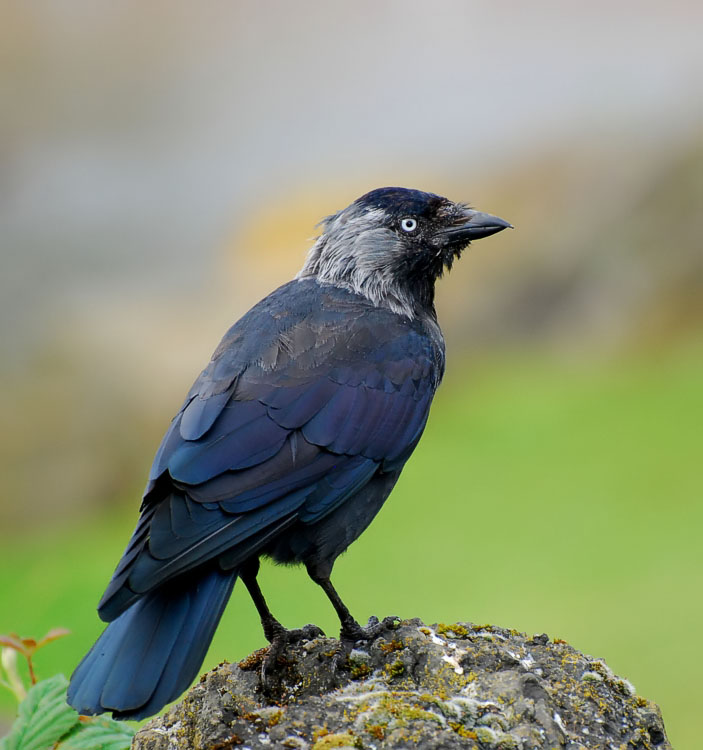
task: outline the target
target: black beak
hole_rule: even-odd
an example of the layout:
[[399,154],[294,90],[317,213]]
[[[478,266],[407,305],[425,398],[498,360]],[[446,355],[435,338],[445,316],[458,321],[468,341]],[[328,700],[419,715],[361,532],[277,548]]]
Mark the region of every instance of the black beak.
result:
[[513,228],[511,224],[498,217],[469,209],[464,209],[461,216],[457,217],[457,222],[443,233],[449,245],[464,246],[470,241],[487,237],[508,228]]

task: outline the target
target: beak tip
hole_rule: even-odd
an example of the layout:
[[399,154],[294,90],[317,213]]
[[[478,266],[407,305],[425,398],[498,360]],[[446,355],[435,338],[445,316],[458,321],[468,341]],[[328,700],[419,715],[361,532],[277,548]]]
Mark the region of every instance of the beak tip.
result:
[[477,239],[497,233],[505,229],[514,229],[513,225],[501,218],[493,215],[480,212],[473,212],[473,214],[467,223],[466,228],[474,235],[473,239]]
[[487,237],[509,228],[514,229],[513,225],[499,217],[472,209],[465,209],[459,218],[463,221],[459,226],[455,225],[445,232],[447,238],[450,244],[466,246],[469,242]]
[[490,215],[485,215],[485,218],[483,222],[479,222],[479,225],[492,226],[498,231],[505,229],[514,229],[514,226],[510,223],[498,217]]

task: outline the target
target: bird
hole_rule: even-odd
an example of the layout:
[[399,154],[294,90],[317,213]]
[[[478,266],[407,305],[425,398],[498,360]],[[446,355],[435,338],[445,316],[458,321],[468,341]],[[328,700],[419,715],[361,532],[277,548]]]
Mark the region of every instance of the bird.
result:
[[507,221],[432,193],[407,188],[388,187],[372,190],[321,222],[321,230],[296,277],[260,301],[229,329],[168,427],[153,461],[135,530],[98,606],[99,617],[109,624],[72,674],[67,702],[84,716],[110,712],[115,719],[141,719],[152,715],[183,693],[196,676],[237,579],[248,589],[273,652],[292,639],[322,633],[317,629],[287,630],[272,614],[256,579],[261,556],[285,564],[304,564],[311,579],[323,589],[340,619],[340,637],[352,642],[372,638],[379,627],[374,617],[365,628],[356,621],[330,581],[335,560],[367,528],[387,498],[425,429],[431,403],[445,370],[445,348],[434,305],[436,282],[471,242],[512,226]]

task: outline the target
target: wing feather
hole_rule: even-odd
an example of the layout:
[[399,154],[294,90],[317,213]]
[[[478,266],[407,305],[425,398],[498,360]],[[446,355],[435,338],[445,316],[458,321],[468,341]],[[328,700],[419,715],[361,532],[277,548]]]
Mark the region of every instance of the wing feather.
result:
[[[216,557],[224,569],[237,566],[294,522],[313,524],[350,499],[379,471],[398,471],[420,437],[443,366],[442,351],[423,331],[389,312],[370,307],[360,314],[357,299],[336,301],[316,285],[286,286],[256,307],[228,332],[168,429],[154,460],[139,524],[100,605],[101,616],[111,620],[147,591]],[[333,294],[353,296],[340,289]]]

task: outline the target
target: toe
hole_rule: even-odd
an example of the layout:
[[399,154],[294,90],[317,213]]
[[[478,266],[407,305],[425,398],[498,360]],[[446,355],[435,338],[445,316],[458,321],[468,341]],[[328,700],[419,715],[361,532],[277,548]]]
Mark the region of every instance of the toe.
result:
[[386,617],[383,621],[379,622],[378,617],[372,616],[365,627],[361,627],[354,621],[344,624],[339,635],[341,640],[354,642],[374,640],[384,633],[395,628],[399,618],[394,616]]

